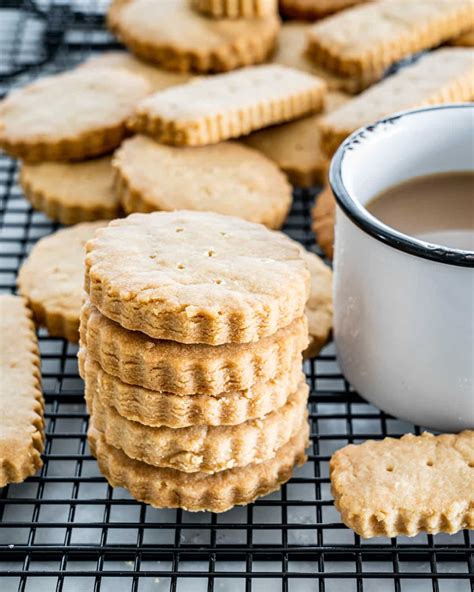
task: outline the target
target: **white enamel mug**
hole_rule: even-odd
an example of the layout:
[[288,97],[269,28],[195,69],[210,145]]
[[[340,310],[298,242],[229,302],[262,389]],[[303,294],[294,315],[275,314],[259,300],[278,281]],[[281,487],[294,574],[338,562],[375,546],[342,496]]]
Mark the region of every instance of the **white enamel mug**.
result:
[[336,214],[334,264],[334,335],[338,358],[345,376],[361,396],[390,414],[431,429],[446,431],[459,431],[474,426],[474,252],[454,249],[417,240],[394,230],[376,219],[364,207],[370,199],[383,190],[413,177],[443,172],[472,170],[474,166],[474,103],[438,106],[400,113],[354,133],[341,145],[330,166],[330,183],[337,201]]

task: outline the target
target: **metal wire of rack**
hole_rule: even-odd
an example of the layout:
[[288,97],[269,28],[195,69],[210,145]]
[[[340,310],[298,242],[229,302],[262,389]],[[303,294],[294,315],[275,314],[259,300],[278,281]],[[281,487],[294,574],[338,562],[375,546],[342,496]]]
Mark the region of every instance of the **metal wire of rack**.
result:
[[[0,588],[3,592],[48,590],[64,591],[207,591],[360,592],[388,591],[403,592],[466,592],[474,590],[474,559],[472,534],[402,537],[364,541],[342,525],[331,498],[327,464],[332,452],[345,444],[413,431],[419,433],[420,429],[386,415],[360,398],[341,376],[331,345],[317,359],[305,362],[305,371],[311,388],[310,411],[312,442],[308,462],[281,491],[244,508],[236,508],[220,516],[207,513],[193,514],[179,510],[157,510],[133,500],[124,490],[111,488],[101,476],[87,446],[86,433],[88,420],[83,400],[83,384],[77,373],[76,347],[39,330],[46,409],[46,447],[42,471],[22,484],[0,489]],[[70,67],[92,53],[117,47],[102,25],[106,3],[101,0],[76,0],[67,4],[50,0],[2,0],[0,7],[0,93],[41,75]],[[37,239],[55,230],[57,226],[27,204],[17,184],[17,163],[0,155],[0,291],[14,292],[18,267]],[[296,190],[294,206],[284,230],[311,249],[315,246],[308,213],[317,192]]]

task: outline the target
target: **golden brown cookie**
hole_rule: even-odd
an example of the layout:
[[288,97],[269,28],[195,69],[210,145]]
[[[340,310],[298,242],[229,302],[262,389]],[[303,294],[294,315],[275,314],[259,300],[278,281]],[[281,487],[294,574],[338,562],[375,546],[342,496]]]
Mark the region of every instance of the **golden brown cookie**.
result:
[[40,361],[37,340],[33,325],[31,312],[27,307],[24,299],[16,296],[3,294],[0,298],[0,414],[0,487],[13,483],[22,482],[29,476],[34,474],[42,465],[41,455],[44,447],[44,427],[43,416],[44,404],[41,389]]
[[334,249],[334,230],[336,202],[330,186],[326,185],[320,194],[317,196],[315,206],[312,211],[312,228],[316,235],[316,241],[321,248],[328,259],[333,259]]
[[208,211],[237,216],[249,221],[261,223],[271,228],[281,227],[292,204],[292,190],[287,180],[274,163],[258,152],[235,142],[226,142],[216,145],[193,148],[160,145],[148,137],[139,135],[126,140],[115,154],[113,162],[116,175],[116,188],[126,212],[150,212],[160,210],[169,211],[182,209]]
[[49,162],[33,164],[23,163],[20,172],[20,183],[26,197],[31,203],[35,209],[43,211],[47,216],[64,224],[74,224],[85,221],[112,219],[120,215],[120,201],[113,187],[113,172],[110,156],[73,163]]
[[301,352],[308,346],[308,328],[306,319],[301,317],[272,335],[250,344],[225,344],[218,346],[210,346],[203,344],[185,344],[151,338],[137,331],[129,331],[104,316],[86,300],[81,313],[81,344],[87,351],[89,358],[96,361],[107,373],[116,377],[125,383],[141,386],[154,391],[171,392],[180,395],[193,395],[197,393],[215,396],[225,392],[248,390],[257,385],[276,380],[280,373],[290,374],[293,366],[301,361]]
[[309,345],[304,353],[304,358],[309,358],[316,357],[320,351],[328,342],[331,336],[333,321],[332,273],[332,270],[315,254],[301,247],[301,254],[307,265],[311,275],[311,284],[310,295],[306,307],[306,315],[308,319]]
[[85,288],[92,303],[106,316],[128,329],[140,331],[152,337],[188,343],[206,343],[210,345],[252,342],[272,334],[303,315],[309,291],[309,273],[295,245],[286,237],[263,226],[232,217],[202,212],[178,211],[131,215],[125,219],[111,221],[108,227],[98,231],[96,237],[87,244]]
[[137,103],[149,93],[149,86],[141,77],[126,71],[96,68],[79,68],[72,71],[42,78],[18,90],[12,91],[0,104],[0,147],[12,156],[33,162],[48,160],[80,160],[109,152],[119,145],[126,133],[125,122],[133,112]]
[[106,222],[100,221],[79,224],[66,229],[60,230],[39,240],[32,249],[30,254],[20,269],[18,277],[19,292],[27,299],[33,311],[36,323],[47,328],[50,335],[65,338],[74,342],[78,341],[79,317],[83,294],[83,288],[85,245],[88,240],[93,237],[97,229],[104,226]]
[[342,141],[354,131],[361,127],[398,111],[434,104],[468,101],[474,98],[474,50],[467,48],[443,48],[423,55],[417,62],[402,69],[320,119],[321,141],[324,150],[329,156],[333,155]]
[[[321,146],[319,125],[320,115],[314,115],[288,123],[268,128],[254,133],[242,139],[248,145],[260,151],[277,164],[279,168],[285,172],[291,183],[297,186],[310,186],[323,183],[327,176],[329,161]],[[328,113],[346,102],[350,98],[346,94],[335,92],[329,92],[326,96],[324,113]]]
[[300,428],[307,413],[308,386],[303,380],[283,405],[266,416],[230,426],[217,426],[199,425],[176,429],[164,426],[152,427],[141,424],[122,417],[113,407],[102,405],[100,397],[87,399],[87,406],[95,427],[102,432],[106,443],[119,449],[130,458],[158,467],[166,467],[189,473],[203,472],[212,474],[223,470],[261,463],[272,459],[280,448],[292,438]]
[[202,14],[216,18],[243,18],[262,17],[277,14],[277,0],[191,0],[192,7]]
[[279,371],[273,379],[259,382],[245,390],[225,392],[210,396],[201,394],[179,395],[168,392],[159,392],[124,383],[117,378],[103,371],[90,355],[81,349],[78,355],[80,372],[85,382],[85,395],[89,398],[98,398],[104,406],[112,407],[123,417],[129,420],[154,427],[165,426],[172,428],[184,428],[189,426],[204,425],[214,426],[235,425],[264,416],[285,404],[290,393],[294,392],[304,376],[301,371],[301,357],[296,358],[289,369]]
[[369,0],[279,0],[280,11],[286,17],[305,20],[313,20],[325,17],[336,12],[340,11],[355,5]]
[[135,499],[159,508],[169,508],[178,507],[190,511],[202,511],[223,512],[237,505],[246,505],[258,498],[279,489],[281,485],[290,479],[295,466],[301,466],[306,460],[305,449],[308,444],[309,428],[306,418],[296,435],[275,454],[274,458],[259,464],[222,471],[211,475],[204,473],[186,473],[168,468],[154,467],[143,462],[130,459],[120,450],[106,443],[103,434],[92,425],[89,429],[88,436],[92,454],[97,458],[100,470],[111,485],[115,487],[125,487]]
[[371,72],[378,73],[401,59],[424,49],[434,47],[474,27],[474,12],[472,8],[472,0],[419,0],[415,1],[399,0],[391,0],[382,2],[371,2],[349,9],[313,25],[308,35],[308,53],[315,63],[337,74],[358,77]]
[[460,35],[449,41],[449,45],[464,47],[474,47],[474,29]]
[[169,87],[185,83],[193,78],[187,73],[177,72],[173,72],[159,68],[140,59],[124,51],[108,51],[100,54],[89,59],[80,65],[81,68],[98,67],[103,68],[120,69],[124,69],[140,76],[145,79],[149,86],[151,94]]
[[395,537],[400,535],[414,536],[421,532],[433,534],[444,532],[452,534],[462,529],[474,529],[474,431],[465,431],[461,433],[436,436],[426,432],[419,436],[407,434],[400,439],[386,438],[381,441],[367,441],[360,445],[349,445],[337,451],[333,456],[330,463],[331,482],[336,508],[340,511],[343,522],[364,538],[379,536]]
[[148,61],[158,64],[165,69],[184,72],[222,72],[248,65],[264,62],[273,49],[280,24],[278,16],[274,13],[261,18],[229,19],[210,19],[193,10],[188,0],[165,1],[161,0],[113,0],[108,11],[108,24],[113,33],[136,55]]
[[292,120],[307,114],[320,111],[323,107],[326,85],[323,80],[295,69],[278,65],[263,65],[201,79],[191,84],[168,89],[145,99],[138,105],[134,115],[128,122],[132,130],[149,135],[161,143],[179,145],[198,146],[217,143],[230,138],[235,138],[270,125]]
[[306,55],[307,39],[308,34],[312,24],[301,22],[284,22],[278,37],[278,44],[271,61],[274,63],[292,67],[301,70],[308,72],[323,79],[326,83],[329,90],[345,92],[351,94],[357,94],[381,78],[384,71],[382,68],[378,71],[369,72],[357,77],[353,76],[340,76],[316,64]]

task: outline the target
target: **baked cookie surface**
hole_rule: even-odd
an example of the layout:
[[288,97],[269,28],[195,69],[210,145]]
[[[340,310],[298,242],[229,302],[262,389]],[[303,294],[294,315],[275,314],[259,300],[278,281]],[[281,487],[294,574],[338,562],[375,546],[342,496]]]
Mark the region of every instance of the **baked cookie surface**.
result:
[[380,2],[372,2],[351,8],[314,24],[309,32],[307,53],[317,64],[338,74],[357,77],[372,72],[377,73],[382,71],[403,58],[422,50],[437,46],[443,42],[474,27],[474,14],[471,0],[419,0],[415,1],[397,0]]
[[183,72],[192,71],[203,73],[227,71],[244,66],[263,62],[272,51],[280,25],[279,17],[274,13],[261,18],[227,19],[215,19],[209,18],[192,9],[189,0],[114,0],[110,6],[108,14],[108,26],[126,46],[136,55],[148,61],[153,62],[166,69]]
[[280,10],[285,17],[307,20],[314,20],[320,18],[361,3],[368,0],[279,0]]
[[126,212],[150,212],[160,210],[166,211],[183,209],[208,211],[235,216],[273,228],[281,227],[289,211],[292,201],[292,190],[287,180],[274,163],[258,152],[235,142],[230,142],[194,148],[178,147],[161,145],[144,136],[135,136],[125,141],[114,156],[113,164],[116,174],[116,187]]
[[149,93],[149,86],[141,77],[125,71],[96,68],[78,68],[72,71],[42,78],[22,88],[12,91],[0,104],[0,146],[11,156],[33,162],[48,160],[80,160],[109,152],[119,145],[126,133],[125,122],[131,116],[137,103]]
[[301,427],[306,415],[308,388],[304,380],[293,393],[289,393],[287,400],[282,406],[261,418],[249,420],[241,424],[228,426],[218,426],[196,425],[183,428],[151,427],[123,418],[114,407],[103,405],[100,398],[88,397],[87,402],[89,412],[93,419],[94,426],[101,431],[107,444],[119,449],[129,458],[144,462],[153,466],[171,468],[188,473],[202,472],[211,474],[228,469],[261,463],[272,459],[279,449],[287,443]]
[[73,342],[79,341],[79,320],[81,305],[84,293],[83,288],[85,245],[88,240],[92,238],[97,230],[108,223],[104,221],[86,222],[58,231],[39,240],[32,249],[29,256],[20,269],[18,277],[18,290],[28,301],[33,311],[36,323],[47,328],[50,335],[63,337]]
[[44,423],[43,418],[44,404],[41,387],[40,361],[37,340],[31,313],[24,299],[17,296],[2,294],[0,298],[0,436],[0,487],[13,483],[21,482],[36,472],[42,465],[41,455],[44,448]]
[[309,273],[296,246],[287,238],[262,226],[232,217],[202,212],[179,211],[129,215],[127,219],[113,221],[87,244],[85,288],[92,303],[106,316],[128,329],[140,331],[152,337],[188,343],[206,343],[212,345],[252,342],[274,333],[302,315],[309,292]]
[[312,211],[312,228],[316,235],[316,241],[321,248],[328,259],[333,259],[334,249],[334,234],[335,216],[336,202],[330,186],[326,185],[316,199],[316,204]]
[[468,101],[474,98],[474,49],[450,47],[429,52],[414,63],[403,68],[328,114],[322,116],[319,123],[321,131],[321,141],[323,148],[328,155],[332,156],[342,141],[357,129],[398,111],[436,104]]
[[43,211],[47,216],[64,224],[75,224],[80,222],[89,221],[111,219],[118,217],[121,211],[120,203],[113,186],[113,172],[110,156],[101,158],[72,163],[48,162],[33,164],[23,163],[20,172],[20,183],[26,197],[35,209]]
[[107,444],[103,434],[92,425],[89,429],[88,438],[92,453],[97,459],[101,471],[111,485],[115,487],[125,487],[138,500],[159,508],[167,508],[180,507],[189,511],[202,511],[223,512],[236,505],[247,505],[257,498],[279,489],[282,484],[291,478],[294,467],[302,465],[306,461],[305,449],[308,444],[309,426],[306,418],[297,433],[288,443],[278,450],[274,458],[265,462],[227,470],[211,475],[204,473],[187,473],[168,468],[154,467],[143,462],[130,459],[120,450]]
[[436,436],[426,432],[419,436],[407,434],[400,439],[386,438],[381,441],[367,441],[359,445],[349,445],[337,451],[330,461],[331,482],[336,508],[340,511],[343,522],[363,537],[385,536],[394,537],[399,535],[414,536],[420,532],[436,533],[441,532],[454,533],[464,528],[474,529],[474,431],[465,431],[461,433]]
[[274,64],[253,67],[201,79],[191,84],[168,89],[147,98],[138,105],[134,115],[128,122],[133,131],[150,135],[159,142],[167,144],[197,146],[211,144],[245,135],[257,129],[295,119],[304,115],[319,111],[323,108],[326,85],[322,79],[296,69]]
[[102,370],[98,363],[93,360],[89,353],[81,349],[79,353],[79,366],[81,375],[85,381],[85,395],[89,398],[97,398],[106,406],[113,407],[123,418],[153,427],[166,426],[170,428],[182,428],[199,425],[218,426],[237,425],[247,421],[260,418],[285,404],[290,394],[294,392],[303,378],[301,370],[301,356],[295,359],[291,368],[281,370],[271,379],[259,382],[244,390],[229,391],[213,395],[196,394],[188,395],[176,394],[163,391],[154,391],[138,386],[128,384]]
[[190,0],[194,9],[206,15],[218,18],[238,18],[261,17],[271,15],[277,13],[277,0]]
[[[260,151],[277,164],[280,169],[285,172],[292,184],[301,187],[307,187],[318,184],[323,183],[326,178],[329,165],[329,160],[321,145],[321,136],[319,127],[320,115],[313,115],[295,121],[258,131],[242,139],[244,143]],[[328,92],[325,98],[325,107],[323,113],[327,113],[337,108],[349,100],[349,96],[343,93],[335,92]]]
[[124,69],[134,74],[139,75],[148,83],[150,90],[150,94],[175,85],[187,83],[192,77],[188,73],[174,72],[159,68],[138,58],[124,51],[108,51],[89,59],[81,64],[80,67],[89,68],[97,67],[101,68],[120,69]]

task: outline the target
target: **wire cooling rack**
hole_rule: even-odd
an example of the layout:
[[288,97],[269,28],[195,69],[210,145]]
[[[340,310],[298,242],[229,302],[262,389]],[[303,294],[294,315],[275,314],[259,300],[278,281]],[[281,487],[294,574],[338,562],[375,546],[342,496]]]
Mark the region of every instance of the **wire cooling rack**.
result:
[[[195,592],[199,591],[386,592],[466,592],[474,590],[473,548],[469,533],[364,541],[341,524],[331,498],[327,464],[332,452],[345,444],[413,431],[419,433],[419,428],[394,419],[361,400],[341,376],[331,345],[321,356],[304,364],[311,390],[310,407],[312,442],[307,463],[282,490],[249,506],[218,515],[171,510],[157,510],[134,501],[123,489],[112,489],[101,476],[86,444],[87,417],[83,400],[83,385],[77,373],[76,347],[39,330],[46,409],[46,446],[43,469],[25,483],[0,489],[0,591],[150,591]],[[92,53],[117,47],[103,27],[104,2],[81,0],[67,4],[44,0],[19,2],[2,0],[0,15],[0,93],[41,75],[70,67]],[[43,215],[30,209],[17,184],[17,165],[12,159],[0,155],[1,243],[0,266],[0,290],[13,293],[18,268],[34,242],[58,228]],[[308,213],[317,191],[295,191],[295,202],[285,230],[308,247],[315,248]]]

